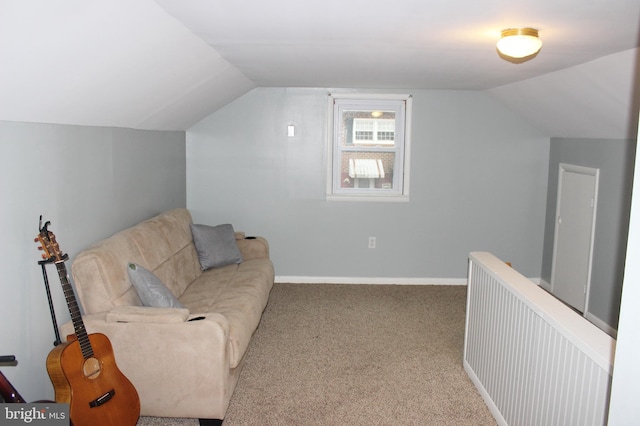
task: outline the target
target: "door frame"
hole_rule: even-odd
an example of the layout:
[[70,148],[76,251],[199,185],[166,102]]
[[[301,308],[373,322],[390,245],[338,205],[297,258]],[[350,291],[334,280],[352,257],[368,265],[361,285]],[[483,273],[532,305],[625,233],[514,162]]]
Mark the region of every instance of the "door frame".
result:
[[558,226],[558,219],[560,212],[560,204],[562,193],[562,178],[564,172],[576,173],[593,176],[595,177],[593,204],[591,223],[591,233],[589,245],[589,252],[587,278],[585,293],[585,306],[582,315],[586,317],[589,310],[590,287],[592,275],[593,259],[598,200],[599,184],[599,168],[594,168],[569,164],[560,162],[559,168],[556,207],[556,211],[554,219],[554,236],[550,290],[553,295],[555,285],[556,263],[559,227]]

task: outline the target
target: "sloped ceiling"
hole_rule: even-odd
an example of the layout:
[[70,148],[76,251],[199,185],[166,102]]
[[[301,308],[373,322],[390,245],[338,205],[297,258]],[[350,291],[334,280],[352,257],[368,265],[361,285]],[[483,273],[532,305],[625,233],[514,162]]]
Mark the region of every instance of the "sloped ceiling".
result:
[[530,79],[487,90],[490,94],[527,119],[544,130],[547,135],[554,137],[577,138],[636,139],[638,128],[638,117],[640,109],[640,52],[637,48],[599,58],[590,62]]
[[[398,0],[393,2],[377,0],[326,0],[319,2],[235,0],[93,0],[1,0],[0,9],[0,120],[11,120],[183,131],[229,102],[257,86],[446,89],[485,90],[554,136],[627,138],[637,119],[637,50],[640,25],[640,2],[634,0],[599,1],[595,0],[493,0],[457,2],[434,0]],[[501,29],[516,26],[538,27],[544,45],[538,57],[519,65],[499,58],[494,47]]]
[[225,104],[255,87],[254,83],[203,41],[188,30],[151,0],[37,0],[0,1],[0,119],[5,120],[169,130],[185,129]]

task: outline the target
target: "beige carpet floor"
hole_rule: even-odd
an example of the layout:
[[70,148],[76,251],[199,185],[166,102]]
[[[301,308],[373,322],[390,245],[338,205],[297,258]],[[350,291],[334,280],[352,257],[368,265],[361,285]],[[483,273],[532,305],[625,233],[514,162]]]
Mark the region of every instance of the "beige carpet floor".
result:
[[[224,422],[224,426],[243,425],[496,425],[495,421],[462,367],[466,291],[465,286],[428,286],[275,284],[261,323],[250,344],[243,369]],[[197,420],[142,417],[138,426],[171,425],[198,425]]]

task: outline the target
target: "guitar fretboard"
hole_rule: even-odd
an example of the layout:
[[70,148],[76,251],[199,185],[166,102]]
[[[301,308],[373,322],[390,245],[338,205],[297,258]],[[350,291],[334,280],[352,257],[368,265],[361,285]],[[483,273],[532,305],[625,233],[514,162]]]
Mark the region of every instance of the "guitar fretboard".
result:
[[59,277],[74,327],[75,333],[81,348],[82,354],[84,359],[90,359],[94,354],[91,345],[75,296],[73,289],[69,281],[64,259],[55,262]]

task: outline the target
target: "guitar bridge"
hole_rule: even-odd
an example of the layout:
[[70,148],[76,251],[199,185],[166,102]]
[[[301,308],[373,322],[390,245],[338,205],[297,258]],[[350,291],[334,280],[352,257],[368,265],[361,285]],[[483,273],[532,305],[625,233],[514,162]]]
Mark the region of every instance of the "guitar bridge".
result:
[[115,394],[115,390],[113,389],[108,392],[97,398],[89,403],[90,408],[95,408],[100,406],[104,404],[110,400]]

